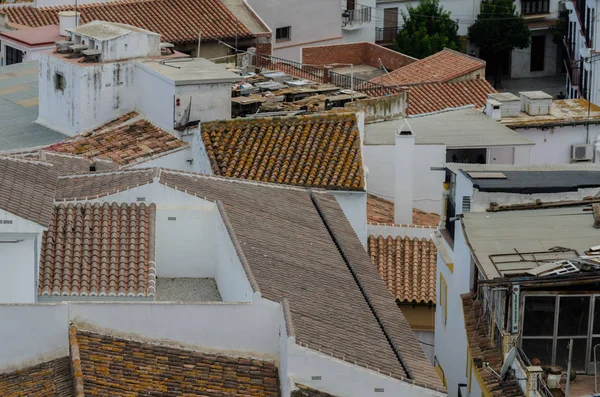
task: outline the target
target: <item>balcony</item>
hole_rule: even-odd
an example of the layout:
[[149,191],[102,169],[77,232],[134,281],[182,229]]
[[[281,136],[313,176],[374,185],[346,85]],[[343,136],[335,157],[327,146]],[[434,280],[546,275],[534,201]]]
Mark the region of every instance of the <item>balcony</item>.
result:
[[358,29],[363,27],[371,22],[371,7],[367,7],[358,5],[355,9],[347,9],[343,10],[342,15],[342,29],[347,30],[353,30]]
[[398,34],[400,27],[387,27],[385,28],[376,28],[376,34],[375,43],[381,45],[388,45],[392,44]]
[[550,0],[522,0],[521,5],[521,15],[528,15],[545,14],[549,13],[549,6]]

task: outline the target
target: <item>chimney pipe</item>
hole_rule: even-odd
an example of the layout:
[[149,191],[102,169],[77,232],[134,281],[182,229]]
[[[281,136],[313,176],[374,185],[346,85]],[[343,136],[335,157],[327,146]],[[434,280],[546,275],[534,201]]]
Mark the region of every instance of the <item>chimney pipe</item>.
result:
[[69,32],[65,29],[71,29],[77,27],[79,24],[80,13],[75,11],[62,11],[58,13],[59,19],[59,30],[61,36],[69,36]]
[[394,224],[412,224],[413,201],[414,161],[415,137],[406,119],[403,124],[398,130],[395,135],[395,167],[394,171],[395,179],[394,212]]

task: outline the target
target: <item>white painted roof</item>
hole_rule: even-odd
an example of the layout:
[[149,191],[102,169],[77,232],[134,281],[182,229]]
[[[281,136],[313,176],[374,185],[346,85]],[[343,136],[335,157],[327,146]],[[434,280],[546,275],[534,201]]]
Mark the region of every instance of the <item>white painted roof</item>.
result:
[[119,23],[100,21],[96,20],[74,28],[65,29],[69,32],[88,37],[95,40],[104,41],[112,39],[126,35],[132,32],[139,32],[159,36],[159,34],[154,32],[130,25]]
[[236,82],[243,80],[240,75],[233,73],[226,69],[223,65],[217,64],[203,58],[178,58],[158,60],[152,59],[138,60],[138,64],[162,76],[167,80],[171,81],[176,85],[184,85],[201,83]]

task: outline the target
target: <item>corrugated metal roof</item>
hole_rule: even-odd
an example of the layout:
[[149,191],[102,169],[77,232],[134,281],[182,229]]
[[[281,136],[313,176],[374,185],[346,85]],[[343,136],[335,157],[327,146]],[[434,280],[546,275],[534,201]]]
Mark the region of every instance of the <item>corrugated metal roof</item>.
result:
[[[524,271],[537,266],[529,261],[496,266],[489,255],[508,254],[515,254],[515,257],[499,258],[503,261],[513,260],[518,256],[516,250],[520,253],[547,251],[555,247],[562,247],[574,250],[581,255],[592,246],[600,244],[600,230],[593,227],[594,218],[591,211],[583,211],[583,206],[574,207],[500,212],[465,212],[462,222],[467,240],[472,249],[481,270],[488,279],[501,278],[506,270],[519,268]],[[556,253],[556,259],[574,257],[573,253]]]
[[34,122],[38,119],[38,65],[36,61],[0,67],[0,112],[2,119],[0,126],[0,150],[9,150],[46,145],[58,142],[66,138],[66,136]]

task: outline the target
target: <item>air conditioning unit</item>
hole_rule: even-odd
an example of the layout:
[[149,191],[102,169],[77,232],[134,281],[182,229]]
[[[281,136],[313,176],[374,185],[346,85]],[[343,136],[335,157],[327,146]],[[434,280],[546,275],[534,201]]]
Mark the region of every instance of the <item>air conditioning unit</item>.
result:
[[590,144],[582,144],[578,145],[572,145],[572,151],[571,160],[572,162],[585,161],[591,161],[593,158],[593,146]]

